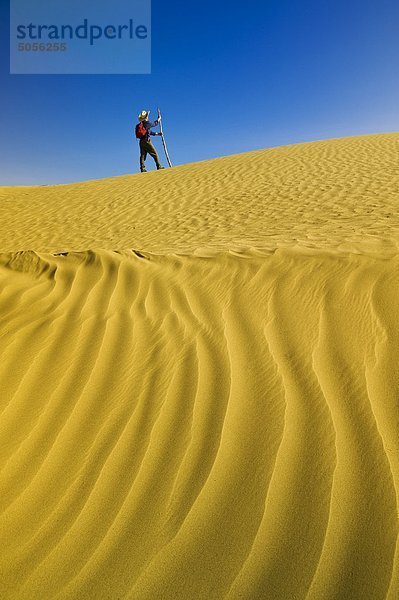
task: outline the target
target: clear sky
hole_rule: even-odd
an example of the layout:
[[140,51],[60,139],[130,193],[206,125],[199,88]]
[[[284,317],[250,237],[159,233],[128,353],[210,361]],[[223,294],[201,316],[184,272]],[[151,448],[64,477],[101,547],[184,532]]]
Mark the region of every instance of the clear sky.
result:
[[[163,109],[165,133],[173,163],[180,164],[267,147],[326,138],[399,130],[399,2],[394,0],[260,0],[256,2],[203,0],[197,2],[152,0],[152,75],[64,75],[9,75],[9,0],[0,0],[1,35],[0,40],[0,185],[61,183],[138,172],[138,149],[133,133],[138,113],[144,108],[150,108],[154,117],[158,105]],[[164,161],[160,138],[154,140]]]

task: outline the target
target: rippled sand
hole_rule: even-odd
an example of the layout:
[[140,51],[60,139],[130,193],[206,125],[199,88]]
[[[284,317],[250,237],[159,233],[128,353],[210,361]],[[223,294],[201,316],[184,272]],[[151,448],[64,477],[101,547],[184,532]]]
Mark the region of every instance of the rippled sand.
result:
[[0,598],[6,600],[259,600],[370,600],[399,598],[398,495],[399,491],[399,133],[325,141],[254,152],[167,170],[72,185],[0,189]]

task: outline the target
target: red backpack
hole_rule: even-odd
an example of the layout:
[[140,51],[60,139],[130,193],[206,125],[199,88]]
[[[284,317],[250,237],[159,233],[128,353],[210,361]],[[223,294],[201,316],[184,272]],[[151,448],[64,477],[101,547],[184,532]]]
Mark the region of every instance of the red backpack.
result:
[[147,130],[142,121],[136,125],[135,133],[137,139],[143,139],[147,134]]

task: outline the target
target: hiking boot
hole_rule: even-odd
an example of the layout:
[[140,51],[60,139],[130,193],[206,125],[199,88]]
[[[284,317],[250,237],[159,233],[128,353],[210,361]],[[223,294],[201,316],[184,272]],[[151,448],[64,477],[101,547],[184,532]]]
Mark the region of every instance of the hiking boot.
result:
[[141,169],[141,172],[147,172],[147,170],[148,169],[145,168]]
[[157,170],[164,169],[166,168],[164,167],[160,165],[160,166],[157,167]]

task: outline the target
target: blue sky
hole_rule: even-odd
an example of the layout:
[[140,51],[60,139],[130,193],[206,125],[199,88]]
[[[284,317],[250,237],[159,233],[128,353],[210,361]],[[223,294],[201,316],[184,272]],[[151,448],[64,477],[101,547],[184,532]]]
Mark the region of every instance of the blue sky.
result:
[[[324,138],[399,130],[399,3],[395,0],[366,1],[266,0],[255,2],[187,2],[152,0],[152,75],[65,75],[9,75],[9,2],[0,0],[1,35],[0,40],[0,185],[61,183],[138,172],[138,149],[133,133],[137,115],[143,108],[150,108],[154,114],[158,105],[162,108],[169,150],[174,164],[180,164],[256,149]],[[160,139],[154,139],[163,161]]]

